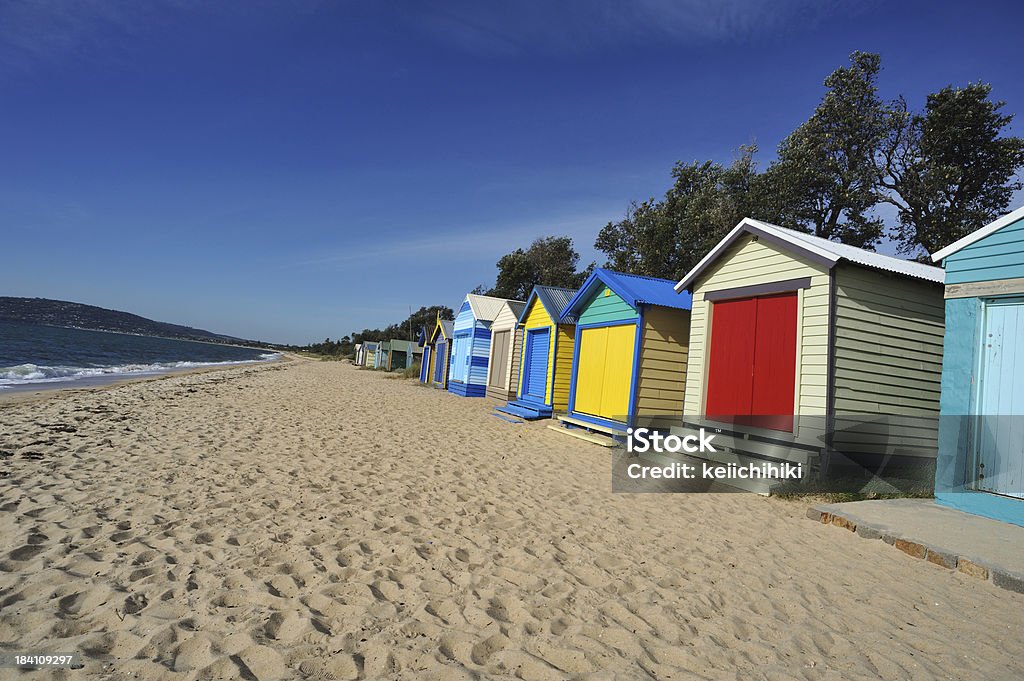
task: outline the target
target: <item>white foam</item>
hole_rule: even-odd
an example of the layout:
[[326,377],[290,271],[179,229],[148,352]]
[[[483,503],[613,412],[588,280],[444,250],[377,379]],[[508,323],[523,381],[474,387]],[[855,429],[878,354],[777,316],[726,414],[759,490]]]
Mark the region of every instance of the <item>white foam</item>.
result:
[[29,363],[8,367],[0,367],[0,389],[12,386],[41,383],[70,382],[91,377],[129,375],[151,375],[184,369],[245,364],[257,361],[273,361],[281,358],[281,353],[265,353],[252,360],[209,362],[197,362],[185,361],[143,364],[131,364],[97,367],[53,366],[38,365]]

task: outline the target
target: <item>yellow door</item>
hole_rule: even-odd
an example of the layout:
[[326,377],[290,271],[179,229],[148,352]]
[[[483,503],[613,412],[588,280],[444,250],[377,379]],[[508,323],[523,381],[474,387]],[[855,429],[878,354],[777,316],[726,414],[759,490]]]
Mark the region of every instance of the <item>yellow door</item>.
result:
[[581,330],[581,334],[574,408],[576,412],[618,421],[624,421],[628,413],[635,340],[635,324],[622,325]]
[[605,369],[604,365],[606,353],[607,337],[607,327],[602,328],[586,329],[581,330],[575,398],[575,411],[586,414],[598,415],[601,409]]

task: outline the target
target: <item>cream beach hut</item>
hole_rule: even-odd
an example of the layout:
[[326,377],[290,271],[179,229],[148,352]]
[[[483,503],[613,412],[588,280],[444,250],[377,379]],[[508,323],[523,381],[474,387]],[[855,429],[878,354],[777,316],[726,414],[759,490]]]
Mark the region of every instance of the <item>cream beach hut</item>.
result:
[[690,432],[703,425],[716,431],[716,443],[731,450],[721,461],[778,461],[805,464],[803,469],[843,464],[871,466],[901,462],[909,466],[924,462],[934,465],[944,322],[942,269],[898,259],[745,218],[675,286],[677,292],[692,292],[692,311],[682,430]]
[[491,327],[491,340],[489,353],[486,395],[504,401],[514,397],[519,381],[518,372],[522,331],[518,327],[518,319],[526,303],[522,302],[509,300],[495,317]]

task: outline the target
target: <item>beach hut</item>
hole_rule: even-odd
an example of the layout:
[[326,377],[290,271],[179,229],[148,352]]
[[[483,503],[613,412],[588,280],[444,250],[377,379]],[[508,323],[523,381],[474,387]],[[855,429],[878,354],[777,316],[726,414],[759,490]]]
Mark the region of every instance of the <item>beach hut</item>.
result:
[[716,445],[732,450],[725,462],[781,461],[801,464],[800,471],[837,465],[882,466],[905,465],[910,473],[918,464],[934,465],[943,329],[943,271],[925,264],[898,259],[750,219],[743,220],[675,285],[678,291],[692,293],[692,320],[686,376],[684,429],[690,432],[702,426],[714,429]]
[[422,356],[422,350],[415,341],[392,339],[389,343],[389,354],[386,366],[387,370],[392,371],[404,370],[413,366]]
[[421,353],[421,362],[419,379],[421,383],[429,384],[430,378],[430,364],[432,348],[427,343],[429,336],[429,331],[424,324],[418,331],[416,341]]
[[373,368],[375,365],[378,342],[374,341],[364,341],[362,345],[362,354],[361,361],[357,362],[360,366],[362,366]]
[[364,355],[363,346],[360,342],[354,345],[354,353],[353,364],[360,365],[364,360]]
[[425,345],[429,350],[429,363],[427,359],[427,352],[424,353],[424,364],[429,366],[428,370],[429,384],[436,388],[447,389],[448,385],[448,373],[451,348],[451,342],[453,335],[453,322],[449,320],[444,320],[438,315],[433,329]]
[[488,361],[490,354],[491,328],[494,320],[507,306],[509,300],[474,294],[468,294],[454,321],[452,345],[449,363],[449,391],[464,397],[481,397],[485,395],[488,376]]
[[1024,526],[1024,354],[1018,359],[1015,354],[1024,352],[1024,208],[1018,209],[932,255],[945,269],[945,300],[946,328],[941,387],[941,412],[935,494],[938,504]]
[[518,320],[522,340],[518,357],[513,363],[514,374],[518,374],[517,388],[507,405],[496,407],[499,411],[530,420],[549,417],[555,412],[565,412],[568,408],[575,334],[576,317],[571,315],[562,320],[562,313],[577,291],[571,289],[539,285],[534,287]]
[[660,421],[668,422],[681,417],[689,325],[689,296],[675,294],[672,281],[597,269],[567,304],[558,320],[565,325],[576,321],[567,414],[558,418],[571,434],[584,436],[578,429],[603,431],[614,436],[622,436],[629,426],[657,427]]
[[518,320],[526,303],[519,301],[507,301],[506,304],[496,316],[491,326],[491,339],[488,362],[486,395],[504,401],[514,398],[519,380],[518,372],[520,347],[522,340],[522,333],[518,326]]
[[377,346],[377,350],[375,354],[374,363],[374,368],[379,369],[387,369],[390,361],[390,341],[380,341]]

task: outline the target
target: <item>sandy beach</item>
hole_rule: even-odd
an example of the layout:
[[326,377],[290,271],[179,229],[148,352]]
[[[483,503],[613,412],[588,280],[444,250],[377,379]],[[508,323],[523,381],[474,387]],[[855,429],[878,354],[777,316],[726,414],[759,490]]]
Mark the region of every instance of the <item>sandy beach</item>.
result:
[[464,399],[340,362],[296,361],[191,374],[0,404],[0,650],[82,653],[84,669],[47,672],[0,669],[0,678],[179,679],[1007,679],[1024,677],[1024,596],[906,556],[888,546],[806,520],[806,504],[742,494],[612,495],[608,450],[549,431],[544,423],[513,424],[494,417],[490,400]]

